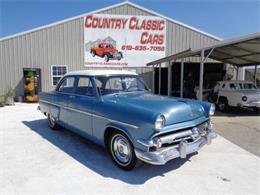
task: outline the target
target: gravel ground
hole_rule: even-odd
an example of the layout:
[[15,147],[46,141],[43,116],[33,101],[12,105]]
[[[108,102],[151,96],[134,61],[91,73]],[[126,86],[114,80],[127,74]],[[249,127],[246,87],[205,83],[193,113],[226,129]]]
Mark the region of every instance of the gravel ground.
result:
[[223,113],[217,112],[216,114],[213,118],[213,122],[215,125],[216,129],[219,134],[227,139],[232,142],[238,145],[248,151],[260,157],[260,118],[259,114],[255,113],[250,110],[233,109],[228,113]]
[[[53,131],[48,128],[46,119],[40,112],[36,110],[37,104],[17,104],[14,106],[7,106],[0,109],[0,185],[0,194],[74,194],[78,193],[117,194],[203,194],[259,194],[260,190],[259,186],[260,180],[260,158],[243,149],[220,136],[214,140],[212,144],[201,149],[198,154],[191,155],[185,159],[178,159],[171,161],[163,166],[155,166],[144,164],[130,172],[123,171],[114,166],[107,152],[102,148],[66,130]],[[218,132],[222,135],[226,131],[231,131],[238,128],[244,129],[246,125],[251,130],[251,124],[257,122],[258,119],[250,116],[237,121],[232,118],[228,118],[223,116],[218,116],[213,119]],[[240,139],[245,139],[242,134]],[[245,122],[247,118],[250,122]],[[249,141],[254,138],[248,138]]]

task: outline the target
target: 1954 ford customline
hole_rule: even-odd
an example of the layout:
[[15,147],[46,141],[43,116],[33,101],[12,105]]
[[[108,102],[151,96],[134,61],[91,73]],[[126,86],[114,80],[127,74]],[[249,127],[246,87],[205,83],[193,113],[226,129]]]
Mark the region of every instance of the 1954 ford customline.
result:
[[71,130],[91,140],[96,143],[108,148],[114,162],[121,168],[127,170],[134,168],[138,159],[151,164],[158,165],[162,165],[172,159],[180,157],[185,158],[187,154],[193,153],[199,150],[205,143],[210,144],[212,139],[216,137],[210,121],[210,115],[213,115],[215,111],[215,106],[209,103],[187,99],[177,98],[171,98],[152,94],[146,86],[142,79],[135,73],[129,71],[117,70],[87,70],[67,73],[59,82],[54,92],[44,92],[40,94],[39,107],[37,108],[48,117],[49,125],[53,130],[59,125]]

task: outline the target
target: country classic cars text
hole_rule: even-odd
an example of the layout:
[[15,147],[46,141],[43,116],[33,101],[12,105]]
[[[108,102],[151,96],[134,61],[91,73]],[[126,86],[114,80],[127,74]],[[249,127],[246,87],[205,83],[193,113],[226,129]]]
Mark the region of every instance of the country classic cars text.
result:
[[[165,28],[165,20],[148,19],[140,18],[133,16],[128,18],[124,17],[101,17],[90,15],[89,15],[85,17],[85,28],[100,29],[113,29],[124,30],[122,29],[131,30],[139,30],[143,31],[140,38],[140,43],[143,44],[149,44],[162,45],[164,42],[164,34],[158,34],[158,30],[160,33],[160,31],[164,32]],[[157,34],[153,34],[149,33],[156,30]]]

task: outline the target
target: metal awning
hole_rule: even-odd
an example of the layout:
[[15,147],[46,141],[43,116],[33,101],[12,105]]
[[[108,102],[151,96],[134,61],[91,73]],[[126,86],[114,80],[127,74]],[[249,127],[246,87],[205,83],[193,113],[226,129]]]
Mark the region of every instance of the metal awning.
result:
[[184,59],[191,57],[200,57],[200,69],[199,92],[199,99],[202,100],[203,81],[204,71],[204,64],[208,58],[225,63],[234,65],[238,67],[255,65],[255,79],[256,77],[256,73],[257,65],[260,64],[260,32],[257,33],[241,37],[215,43],[202,48],[196,49],[189,49],[176,54],[159,59],[154,61],[147,64],[147,66],[153,66],[159,65],[159,95],[160,93],[161,71],[161,64],[168,62],[166,65],[168,66],[168,96],[170,96],[172,83],[171,82],[171,68],[173,64],[170,62],[176,62],[179,60],[181,63],[180,96],[183,97],[183,89],[184,67]]
[[191,50],[193,49],[189,49],[173,55],[162,58],[152,62],[148,63],[147,66],[157,65],[165,62],[174,61],[185,58],[190,57],[196,56],[200,56],[201,52],[204,51],[204,54],[209,58],[226,63],[238,66],[248,66],[253,65],[260,64],[260,32],[253,34],[233,39],[218,42],[214,44],[202,48]]

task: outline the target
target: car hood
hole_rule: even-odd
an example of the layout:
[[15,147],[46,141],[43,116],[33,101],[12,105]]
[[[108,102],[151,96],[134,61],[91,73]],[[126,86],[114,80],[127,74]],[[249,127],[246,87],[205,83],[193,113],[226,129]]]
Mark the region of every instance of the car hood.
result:
[[204,110],[205,110],[203,106],[198,101],[180,98],[170,98],[166,96],[161,96],[143,92],[130,92],[128,93],[120,93],[109,97],[108,99],[112,100],[118,104],[121,104],[124,109],[133,109],[138,110],[141,112],[146,112],[153,113],[154,120],[160,114],[164,115],[166,119],[166,125],[169,125],[196,119],[203,116],[207,115]]

